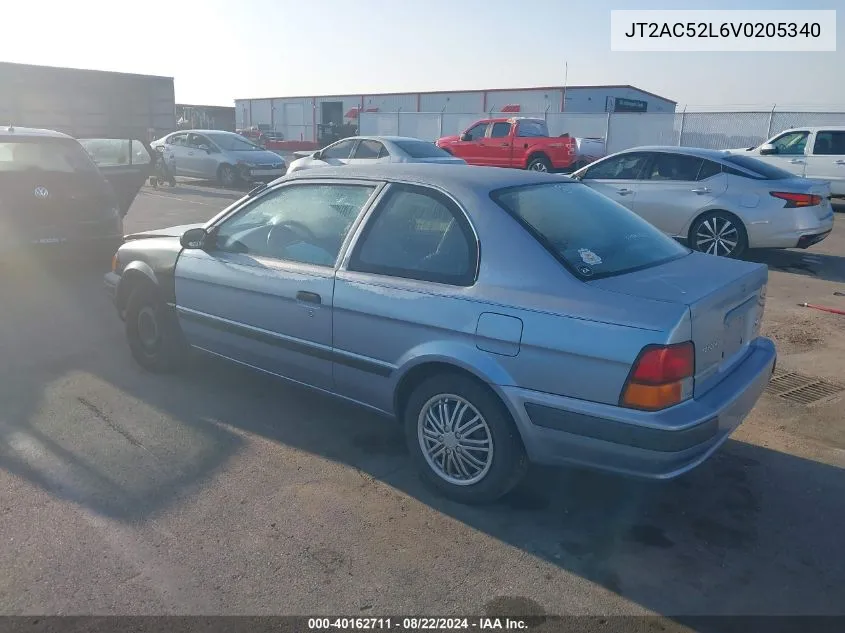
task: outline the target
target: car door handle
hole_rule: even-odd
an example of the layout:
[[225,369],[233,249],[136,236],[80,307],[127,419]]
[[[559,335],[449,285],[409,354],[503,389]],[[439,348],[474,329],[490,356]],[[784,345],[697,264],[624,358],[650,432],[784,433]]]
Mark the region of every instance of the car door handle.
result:
[[710,193],[711,189],[704,187],[706,188],[699,188],[693,189],[690,191],[696,194],[703,194]]
[[791,159],[789,162],[792,164],[802,164],[805,162],[804,159]]
[[845,165],[845,160],[837,160],[833,162],[835,163],[833,164],[840,165]]
[[321,296],[315,293],[304,291],[299,291],[296,295],[296,300],[317,304],[321,304]]
[[504,147],[509,147],[510,145],[509,143],[505,142],[506,143],[501,143],[501,146]]
[[621,196],[628,195],[634,193],[634,191],[633,190],[625,189],[618,189],[617,192],[618,195],[623,195]]

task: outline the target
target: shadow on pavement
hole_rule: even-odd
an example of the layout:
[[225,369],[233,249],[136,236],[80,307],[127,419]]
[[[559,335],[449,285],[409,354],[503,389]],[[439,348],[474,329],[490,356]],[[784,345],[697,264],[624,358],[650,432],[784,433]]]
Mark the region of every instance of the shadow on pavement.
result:
[[[72,333],[78,319],[95,320],[89,339],[76,340],[60,362],[49,363],[51,348],[2,339],[4,353],[18,353],[24,344],[31,356],[19,358],[0,384],[3,410],[0,466],[67,500],[121,521],[145,521],[200,486],[206,486],[242,445],[241,431],[341,463],[360,472],[363,486],[386,485],[500,541],[600,585],[652,611],[666,615],[841,613],[845,607],[845,540],[840,537],[845,520],[845,470],[754,445],[731,441],[712,459],[683,478],[667,483],[644,482],[574,470],[534,468],[523,483],[497,505],[473,508],[443,500],[424,487],[410,468],[399,424],[257,373],[205,358],[176,376],[153,376],[131,365],[116,315],[99,288],[99,276],[79,278],[68,272],[43,296],[27,296],[27,288],[6,288],[20,296],[25,314],[4,308],[3,319],[40,318],[39,326]],[[529,596],[515,596],[508,602],[486,604],[487,611],[543,617],[545,610]],[[42,407],[58,405],[72,411],[73,427],[56,426]],[[98,384],[125,394],[122,413],[108,397],[97,400]],[[90,381],[83,399],[75,390],[81,375]],[[128,429],[119,425],[117,420],[143,419],[145,423]]]
[[828,281],[845,282],[845,257],[826,254],[803,250],[793,250],[775,249],[765,250],[761,249],[747,252],[744,258],[748,261],[767,264],[771,270],[786,272],[815,278]]

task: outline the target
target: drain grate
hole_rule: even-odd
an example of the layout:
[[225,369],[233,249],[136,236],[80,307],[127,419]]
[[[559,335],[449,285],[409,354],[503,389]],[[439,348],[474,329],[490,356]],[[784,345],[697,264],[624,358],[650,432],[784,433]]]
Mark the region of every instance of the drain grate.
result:
[[808,405],[813,405],[832,398],[845,391],[845,387],[831,382],[803,375],[796,372],[785,372],[777,370],[765,391],[769,394],[797,404]]

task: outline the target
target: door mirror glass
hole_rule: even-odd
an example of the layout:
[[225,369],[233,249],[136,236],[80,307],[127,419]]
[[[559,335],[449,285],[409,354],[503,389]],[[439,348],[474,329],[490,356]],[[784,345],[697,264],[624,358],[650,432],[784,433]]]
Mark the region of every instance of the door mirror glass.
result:
[[200,249],[204,248],[208,235],[206,229],[202,228],[194,228],[186,231],[182,236],[180,240],[181,246],[186,249]]
[[772,155],[778,153],[778,148],[774,145],[770,143],[767,143],[760,146],[759,151],[760,155]]
[[321,160],[322,158],[322,152],[320,149],[312,154],[312,158],[316,160]]
[[472,140],[471,135],[467,132],[465,132],[461,134],[460,139],[462,141],[470,141]]
[[204,151],[207,153],[211,153],[210,147],[209,146],[205,144],[202,144],[198,146],[198,148],[199,150]]

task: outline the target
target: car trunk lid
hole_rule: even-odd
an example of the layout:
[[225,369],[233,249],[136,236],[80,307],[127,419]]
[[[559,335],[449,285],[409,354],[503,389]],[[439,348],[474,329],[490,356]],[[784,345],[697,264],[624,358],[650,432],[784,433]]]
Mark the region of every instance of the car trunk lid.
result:
[[660,301],[684,304],[689,308],[692,340],[695,346],[695,374],[694,395],[699,396],[705,393],[722,379],[727,371],[745,356],[750,342],[759,335],[765,302],[768,269],[765,265],[694,253],[658,266],[589,282],[592,286],[608,291]]

